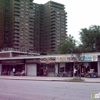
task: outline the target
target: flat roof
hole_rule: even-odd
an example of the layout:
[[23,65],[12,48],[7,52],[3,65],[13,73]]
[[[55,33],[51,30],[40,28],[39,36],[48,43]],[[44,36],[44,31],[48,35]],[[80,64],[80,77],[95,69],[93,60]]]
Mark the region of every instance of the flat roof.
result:
[[[17,56],[13,57],[7,57],[3,58],[5,57],[2,58],[1,56],[0,60],[6,60],[19,59],[31,59],[38,58],[42,58],[55,57],[75,57],[77,55],[73,54],[74,55],[70,54],[56,54],[52,55],[40,55],[36,56],[30,55],[23,56],[19,56],[15,57]],[[98,53],[82,53],[82,56],[90,57],[91,56],[100,56],[100,52],[96,52]]]
[[34,51],[34,53],[30,52],[26,52],[18,51],[3,51],[3,49],[0,53],[12,53],[10,52],[14,53],[18,53],[27,54],[38,54],[39,56],[39,53],[35,53]]

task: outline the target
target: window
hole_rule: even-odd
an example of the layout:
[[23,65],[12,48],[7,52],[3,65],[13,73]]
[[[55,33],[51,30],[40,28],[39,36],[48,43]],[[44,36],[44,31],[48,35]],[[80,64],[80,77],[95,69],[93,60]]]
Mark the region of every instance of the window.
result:
[[57,14],[59,14],[61,13],[57,11]]
[[21,9],[18,7],[13,7],[16,9]]
[[14,1],[20,2],[20,0],[16,0]]
[[28,4],[28,2],[25,3]]
[[31,13],[30,12],[29,16],[32,17],[35,15]]
[[26,9],[30,8],[29,7],[29,5],[26,5]]
[[28,26],[28,23],[26,23],[26,26]]
[[60,18],[57,18],[57,20],[60,20]]
[[61,41],[59,40],[55,41],[59,43]]
[[25,2],[21,1],[22,4]]
[[15,20],[18,21],[20,20],[20,18],[16,16],[15,15]]
[[20,4],[15,3],[14,5],[20,6]]
[[24,17],[22,14],[21,17]]
[[22,7],[24,7],[23,3],[21,6]]
[[21,8],[21,10],[24,10],[24,8]]
[[23,39],[23,37],[19,37],[22,39]]

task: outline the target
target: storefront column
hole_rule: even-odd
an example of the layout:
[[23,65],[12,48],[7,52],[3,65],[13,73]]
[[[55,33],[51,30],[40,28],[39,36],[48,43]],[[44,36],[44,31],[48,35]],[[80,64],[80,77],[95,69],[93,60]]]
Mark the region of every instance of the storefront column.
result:
[[100,60],[98,63],[98,76],[100,76]]
[[55,66],[55,73],[59,74],[58,73],[58,63],[56,63]]
[[10,57],[12,57],[12,52],[10,52]]
[[75,68],[75,62],[73,65],[73,78],[75,75],[75,70],[74,72]]
[[27,75],[27,64],[25,64],[25,75]]
[[0,76],[2,72],[2,64],[0,64]]

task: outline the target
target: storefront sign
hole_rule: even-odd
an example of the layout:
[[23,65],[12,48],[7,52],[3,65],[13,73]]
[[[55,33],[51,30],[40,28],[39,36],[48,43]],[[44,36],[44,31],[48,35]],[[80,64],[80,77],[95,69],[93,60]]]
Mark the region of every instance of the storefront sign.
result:
[[79,62],[78,58],[76,57],[57,57],[56,60],[56,62]]
[[86,57],[85,56],[84,61],[92,61],[92,57]]
[[86,56],[84,57],[84,61],[97,61],[98,60],[97,56],[93,55],[95,56]]
[[49,58],[40,58],[40,63],[55,63],[55,57],[51,57]]
[[66,62],[67,58],[66,60],[66,57],[56,57],[56,62]]
[[97,56],[93,55],[95,56],[81,56],[80,58],[76,57],[56,57],[56,62],[77,62],[90,61],[98,61],[98,60]]
[[76,58],[78,57],[67,57],[67,62],[78,62],[80,61]]
[[40,61],[40,59],[38,58],[34,58],[36,59],[26,59],[26,63],[39,63]]
[[0,62],[3,64],[10,64],[8,65],[12,64],[15,64],[24,63],[23,60],[4,60]]
[[92,58],[92,61],[98,61],[98,57],[94,55]]

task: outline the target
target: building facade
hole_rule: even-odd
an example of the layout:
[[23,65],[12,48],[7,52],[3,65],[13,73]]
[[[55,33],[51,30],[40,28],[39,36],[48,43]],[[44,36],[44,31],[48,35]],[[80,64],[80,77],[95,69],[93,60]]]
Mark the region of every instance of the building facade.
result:
[[[23,52],[9,51],[4,51],[0,53],[0,75],[12,75],[12,71],[14,67],[15,69],[15,75],[21,75],[22,70],[25,70],[25,75],[30,76],[44,76],[45,70],[47,70],[47,75],[45,76],[55,76],[55,74],[60,74],[58,73],[66,72],[69,77],[73,76],[73,72],[75,66],[77,70],[80,69],[81,73],[87,74],[88,72],[93,73],[93,72],[98,74],[99,77],[100,75],[100,52],[90,53],[82,53],[80,61],[76,55],[67,54],[61,55],[43,55],[33,54],[33,56],[27,55],[27,52]],[[84,72],[83,70],[84,68]]]
[[65,8],[63,4],[58,3],[56,2],[50,1],[48,2],[42,6],[43,13],[42,14],[43,18],[41,18],[41,26],[42,24],[41,29],[41,34],[40,32],[41,36],[41,42],[40,46],[41,45],[40,47],[41,51],[45,52],[50,51],[56,51],[59,43],[62,41],[66,40],[66,29],[67,23],[66,25],[67,21],[67,18],[66,20],[67,16],[67,13],[65,12]]
[[5,7],[4,3],[5,1],[4,0],[0,0],[0,48],[3,47],[4,37],[4,19],[5,21],[4,16],[4,11],[5,13],[4,9]]
[[40,26],[41,26],[40,23],[40,16],[41,18],[40,11],[40,5],[36,3],[33,3],[34,8],[33,6],[34,10],[34,49],[32,50],[39,52],[40,52],[40,31],[41,33]]
[[22,49],[24,51],[33,51],[34,45],[33,47],[34,43],[33,41],[34,35],[34,28],[33,30],[34,24],[34,15],[33,4],[33,0],[1,0],[0,2],[0,6],[4,10],[0,11],[1,22],[0,24],[2,24],[0,28],[0,33],[3,33],[1,34],[0,35],[2,35],[2,39],[0,39],[1,40],[3,40],[3,42],[1,41],[2,43],[1,44],[2,48],[7,48]]
[[57,47],[60,42],[66,40],[66,23],[67,13],[65,12],[65,8],[63,4],[58,3],[51,1],[50,1],[45,4],[38,4],[33,2],[33,0],[0,0],[0,39],[0,48],[12,48],[23,51],[38,52],[44,52],[53,51],[57,50]]

